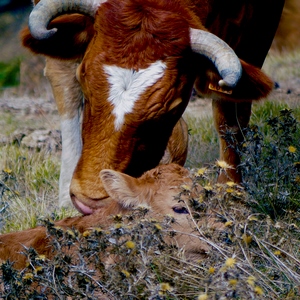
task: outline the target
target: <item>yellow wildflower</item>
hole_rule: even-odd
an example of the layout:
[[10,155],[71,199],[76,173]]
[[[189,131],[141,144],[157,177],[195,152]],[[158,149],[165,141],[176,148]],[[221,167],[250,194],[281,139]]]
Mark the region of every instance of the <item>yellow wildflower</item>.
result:
[[254,290],[256,294],[261,295],[263,295],[264,294],[262,288],[258,286],[255,286]]
[[232,257],[230,258],[228,258],[225,263],[225,266],[229,268],[233,267],[235,265],[236,261],[236,259]]
[[34,271],[36,273],[34,274],[38,274],[41,273],[43,271],[43,267],[41,266],[37,266]]
[[207,168],[201,168],[197,171],[197,175],[201,176],[204,175],[205,171],[206,173]]
[[212,274],[215,272],[215,268],[214,267],[210,267],[208,270],[209,273]]
[[246,281],[247,281],[247,282],[250,286],[254,287],[254,285],[256,278],[253,276],[249,276]]
[[198,296],[197,300],[207,300],[208,299],[208,295],[206,294],[202,294]]
[[32,273],[26,273],[23,277],[24,280],[32,280],[34,276]]
[[121,271],[127,278],[130,277],[130,273],[126,270],[122,269],[124,270]]
[[116,223],[118,224],[115,224],[115,229],[119,229],[123,227],[124,226],[120,223]]
[[185,191],[190,191],[191,189],[191,187],[187,185],[181,185],[181,189],[183,189]]
[[82,235],[83,237],[87,237],[90,236],[90,231],[87,230],[83,232]]
[[45,261],[46,257],[45,255],[40,255],[36,257],[36,261],[37,260]]
[[113,218],[115,219],[113,220],[119,222],[122,221],[122,215],[120,214],[115,215]]
[[69,229],[67,230],[66,231],[66,232],[70,237],[75,238],[75,234],[74,231],[73,231]]
[[226,191],[228,193],[233,193],[234,191],[235,190],[231,188],[227,188]]
[[221,161],[217,160],[216,164],[219,168],[224,169],[233,169],[233,167],[228,164],[224,161]]
[[251,221],[258,221],[258,218],[256,216],[252,215],[251,216],[247,218]]
[[230,220],[230,221],[225,222],[225,227],[231,227],[233,225],[233,221]]
[[162,230],[162,228],[160,224],[155,224],[155,226],[158,230]]
[[132,241],[127,241],[126,244],[125,244],[128,249],[134,249],[135,247],[135,243]]
[[252,239],[252,236],[245,234],[243,234],[242,237],[243,240],[247,245],[251,243]]
[[289,152],[291,153],[295,153],[297,149],[293,146],[289,146],[288,149]]
[[229,282],[230,285],[235,286],[237,285],[238,280],[236,279],[230,279]]
[[210,183],[206,185],[203,187],[206,191],[212,191],[212,185],[211,187]]
[[11,174],[12,172],[12,170],[8,168],[5,168],[3,171],[8,174]]
[[160,290],[166,292],[166,291],[170,291],[172,289],[169,283],[161,283],[160,286]]
[[281,255],[281,251],[279,250],[275,250],[274,253],[274,255],[279,256]]
[[232,181],[228,181],[230,182],[226,182],[226,185],[230,187],[236,186],[234,185],[236,184]]

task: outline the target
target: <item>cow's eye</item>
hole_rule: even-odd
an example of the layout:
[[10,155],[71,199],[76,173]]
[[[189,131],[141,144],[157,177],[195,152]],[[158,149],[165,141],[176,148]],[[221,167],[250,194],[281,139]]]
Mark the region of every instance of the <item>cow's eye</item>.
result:
[[189,214],[189,212],[186,207],[178,206],[176,206],[172,208],[175,213],[182,214]]

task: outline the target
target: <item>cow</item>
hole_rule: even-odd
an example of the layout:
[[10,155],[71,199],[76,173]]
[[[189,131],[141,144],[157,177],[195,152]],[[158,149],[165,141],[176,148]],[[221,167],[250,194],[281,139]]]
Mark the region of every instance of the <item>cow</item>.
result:
[[[105,208],[97,210],[92,214],[83,216],[70,217],[56,222],[55,226],[65,230],[69,228],[76,229],[81,233],[97,228],[105,229],[114,222],[109,216],[129,213],[140,206],[146,207],[149,211],[146,217],[153,218],[159,222],[167,215],[174,218],[172,225],[172,229],[179,232],[175,236],[174,240],[179,248],[185,248],[187,258],[194,260],[204,255],[210,250],[208,244],[200,239],[194,226],[192,220],[193,209],[189,205],[188,194],[182,192],[182,186],[192,186],[192,181],[188,170],[176,164],[169,164],[167,165],[161,165],[145,173],[139,178],[135,178],[117,171],[105,169],[100,172],[101,180],[110,198],[110,202]],[[27,258],[24,254],[25,248],[33,247],[40,255],[46,255],[49,259],[55,254],[53,246],[51,243],[51,237],[47,232],[46,227],[40,226],[32,229],[0,235],[0,260],[4,261],[9,259],[14,265],[15,268],[20,269],[25,267]],[[222,222],[213,214],[207,213],[198,222],[198,223],[221,231],[224,226]],[[181,192],[181,197],[177,197]],[[202,188],[199,186],[198,191]]]
[[[189,101],[193,86],[199,94],[212,99],[214,122],[220,138],[220,159],[231,165],[226,174],[219,174],[219,182],[230,180],[240,182],[242,177],[237,168],[240,158],[223,137],[229,131],[235,134],[237,141],[243,140],[241,129],[247,126],[250,118],[252,101],[266,97],[273,88],[273,81],[260,70],[277,28],[284,0],[273,1],[181,0],[56,0],[35,1],[35,6],[29,17],[29,27],[21,32],[22,44],[33,52],[46,56],[45,74],[51,83],[61,119],[62,143],[62,163],[60,181],[60,204],[65,205],[71,199],[76,208],[84,214],[90,214],[95,210],[108,204],[108,196],[98,176],[101,169],[112,169],[136,177],[162,163],[178,162],[180,155],[186,153],[186,132],[181,117]],[[176,129],[178,134],[173,134]]]

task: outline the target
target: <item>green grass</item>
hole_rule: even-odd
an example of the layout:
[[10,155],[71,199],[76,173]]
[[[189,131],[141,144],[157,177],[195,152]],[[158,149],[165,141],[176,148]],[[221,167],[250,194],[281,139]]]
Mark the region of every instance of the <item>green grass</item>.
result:
[[58,219],[70,214],[74,214],[74,210],[62,210],[58,208],[58,188],[59,170],[60,166],[58,157],[50,154],[44,151],[30,151],[17,145],[8,145],[0,148],[0,181],[1,188],[6,191],[0,198],[0,204],[3,210],[0,216],[1,232],[26,229],[36,226],[39,218],[50,216],[52,213],[57,214]]
[[218,157],[219,153],[219,149],[217,133],[214,126],[213,120],[211,117],[207,117],[198,119],[189,115],[185,118],[189,128],[189,138],[188,155],[185,167],[200,167],[208,163],[212,162]]
[[20,81],[20,59],[14,59],[8,62],[0,62],[0,88],[15,86],[19,85]]

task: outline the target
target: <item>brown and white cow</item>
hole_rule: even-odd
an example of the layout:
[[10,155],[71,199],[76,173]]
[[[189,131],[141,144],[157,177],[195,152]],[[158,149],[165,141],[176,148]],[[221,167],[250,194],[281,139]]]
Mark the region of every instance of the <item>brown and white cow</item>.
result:
[[[203,96],[212,98],[215,123],[220,136],[224,134],[225,127],[236,133],[238,140],[243,139],[239,130],[248,124],[251,112],[251,101],[267,96],[273,86],[272,81],[260,70],[271,43],[279,21],[284,0],[275,1],[269,0],[236,1],[212,0],[70,0],[41,0],[35,7],[29,18],[29,28],[22,31],[23,44],[34,52],[47,56],[45,72],[51,83],[61,117],[63,147],[60,186],[60,204],[64,205],[69,200],[69,182],[73,202],[80,211],[87,214],[98,208],[107,204],[107,194],[98,176],[102,169],[114,169],[136,177],[157,165],[161,160],[167,147],[168,162],[183,162],[186,154],[186,132],[179,121],[188,103],[193,85]],[[232,148],[228,146],[225,140],[220,140],[220,158],[234,167],[228,171],[227,178],[222,174],[218,180],[242,180],[235,167],[239,164],[239,158]],[[80,114],[84,98],[82,129],[80,125]],[[181,134],[172,134],[174,128]]]
[[[176,164],[170,164],[168,165],[161,165],[145,173],[139,178],[135,178],[113,170],[102,170],[100,174],[101,179],[106,190],[110,196],[110,203],[105,208],[95,211],[92,215],[69,218],[54,223],[63,228],[75,228],[81,233],[85,231],[99,226],[104,228],[114,221],[108,216],[112,215],[129,213],[138,206],[145,206],[149,208],[148,217],[153,216],[156,220],[161,221],[167,215],[173,216],[175,220],[172,224],[172,229],[179,231],[174,238],[179,247],[184,247],[187,255],[194,259],[209,251],[209,246],[198,237],[191,216],[192,209],[188,207],[188,202],[183,196],[178,200],[173,199],[183,190],[179,187],[184,184],[191,186],[192,181],[187,170]],[[23,253],[25,248],[33,247],[39,254],[43,254],[50,258],[53,254],[53,248],[51,245],[51,237],[48,235],[45,227],[38,227],[28,230],[0,235],[0,260],[9,260],[14,262],[14,267],[19,268],[24,268],[27,257]],[[223,225],[214,217],[208,215],[202,218],[200,222],[214,228],[221,229]]]

